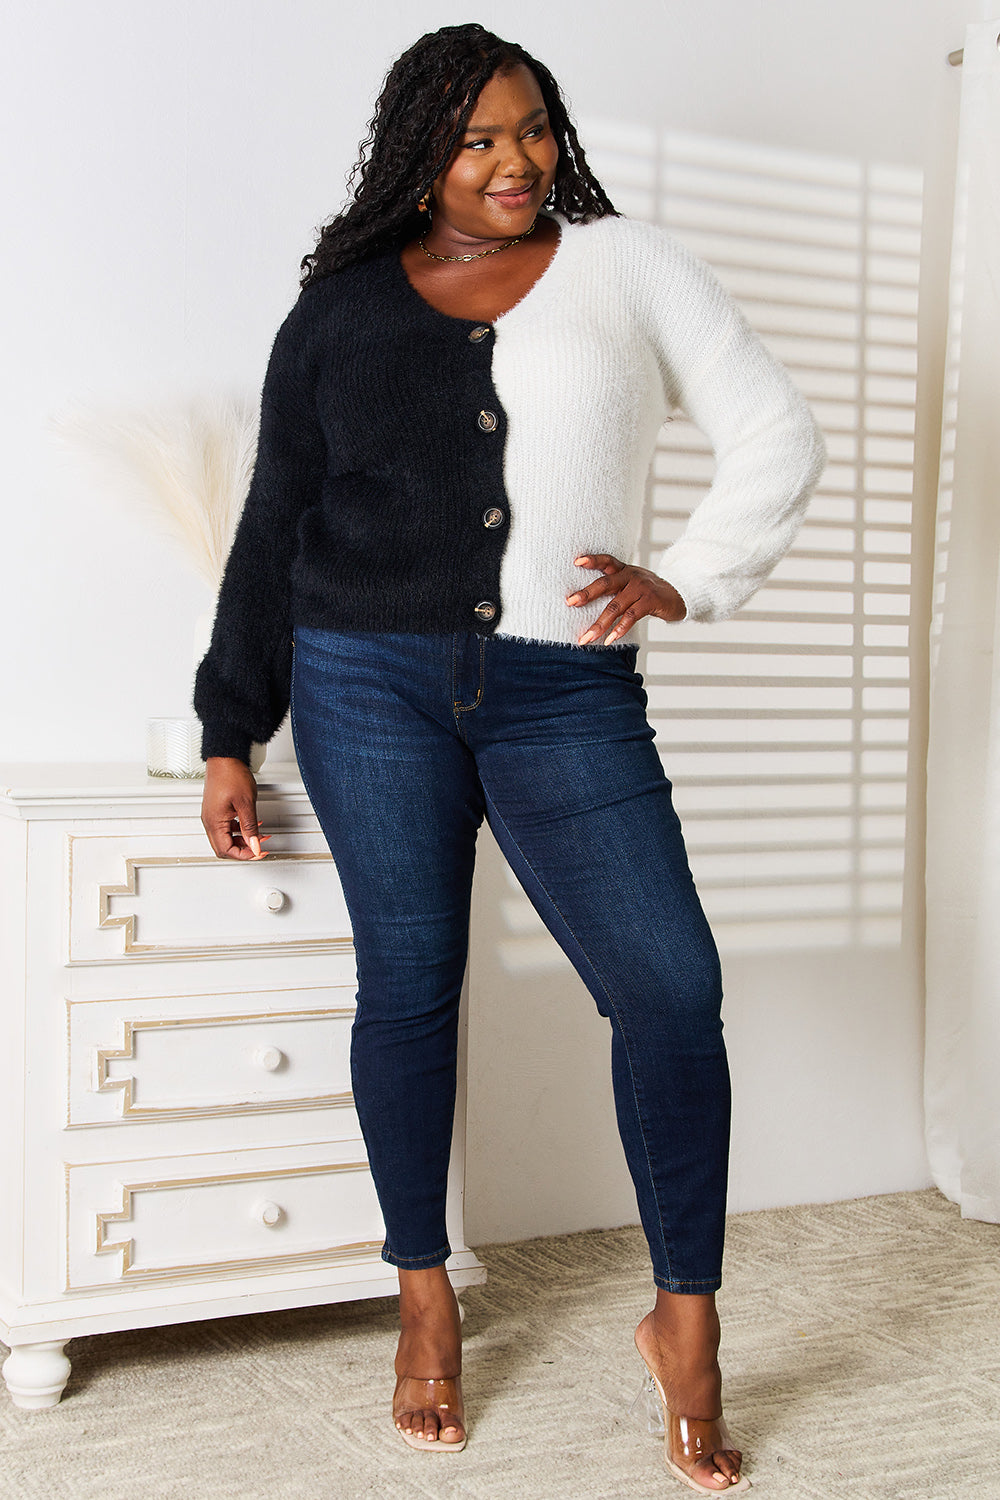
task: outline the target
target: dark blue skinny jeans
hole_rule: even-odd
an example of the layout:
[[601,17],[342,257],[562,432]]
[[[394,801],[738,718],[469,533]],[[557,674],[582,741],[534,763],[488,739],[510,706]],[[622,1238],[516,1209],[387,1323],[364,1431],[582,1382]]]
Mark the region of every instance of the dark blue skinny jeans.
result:
[[658,1286],[677,1292],[708,1293],[721,1285],[731,1090],[720,1016],[721,982],[717,951],[693,884],[669,785],[655,747],[634,645],[580,647],[461,632],[444,634],[351,632],[295,627],[292,683],[292,732],[303,780],[338,869],[353,927],[358,975],[357,1011],[351,1043],[354,1096],[386,1227],[385,1261],[403,1268],[435,1267],[448,1257],[445,1200],[455,1102],[458,1007],[465,967],[476,836],[483,817],[536,909],[572,962],[611,1026],[613,1083],[619,1127]]

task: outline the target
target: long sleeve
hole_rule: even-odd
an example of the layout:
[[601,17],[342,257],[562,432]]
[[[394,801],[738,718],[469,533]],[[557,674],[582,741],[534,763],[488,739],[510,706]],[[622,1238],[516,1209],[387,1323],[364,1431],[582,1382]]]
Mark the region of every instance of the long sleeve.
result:
[[254,473],[221,582],[210,646],[195,675],[193,706],[203,725],[202,756],[228,756],[248,761],[252,742],[267,743],[281,723],[289,703],[292,652],[291,571],[297,547],[297,527],[304,510],[319,501],[325,463],[324,441],[317,415],[315,384],[302,331],[301,298],[277,331],[262,390],[260,431]]
[[653,568],[682,594],[690,620],[709,621],[728,618],[758,589],[794,540],[810,495],[826,465],[825,445],[807,404],[782,364],[769,352],[709,269],[682,247],[674,245],[671,256],[672,277],[655,289],[650,303],[651,330],[658,349],[666,396],[690,417],[709,439],[717,461],[713,483],[694,511],[682,536],[660,556]]

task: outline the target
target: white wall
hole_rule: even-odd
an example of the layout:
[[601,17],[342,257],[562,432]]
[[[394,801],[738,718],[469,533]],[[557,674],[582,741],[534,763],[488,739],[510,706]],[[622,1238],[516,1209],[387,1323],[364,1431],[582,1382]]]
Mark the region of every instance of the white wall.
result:
[[[4,501],[3,696],[0,760],[140,760],[146,716],[188,712],[193,620],[212,603],[207,590],[134,516],[112,504],[55,449],[44,424],[74,400],[143,406],[221,388],[256,392],[275,327],[296,293],[298,258],[313,245],[313,227],[343,203],[344,183],[386,66],[420,31],[468,18],[466,5],[243,0],[108,0],[84,6],[49,0],[7,6],[0,43],[0,120],[6,151],[3,316],[6,374],[2,468]],[[919,474],[926,509],[935,430],[934,397],[943,319],[942,274],[950,209],[947,161],[959,81],[944,59],[982,8],[968,0],[843,0],[837,7],[731,0],[531,5],[479,4],[476,17],[534,50],[563,81],[586,140],[587,120],[688,131],[921,168],[927,173]],[[906,924],[902,944],[890,952],[762,953],[729,961],[726,1017],[736,1094],[732,1206],[832,1198],[926,1183],[920,1129],[920,777],[914,778]],[[605,1083],[606,1029],[577,978],[537,940],[535,958],[513,971],[499,904],[506,876],[485,834],[473,930],[469,1226],[473,1240],[622,1222],[635,1217]]]

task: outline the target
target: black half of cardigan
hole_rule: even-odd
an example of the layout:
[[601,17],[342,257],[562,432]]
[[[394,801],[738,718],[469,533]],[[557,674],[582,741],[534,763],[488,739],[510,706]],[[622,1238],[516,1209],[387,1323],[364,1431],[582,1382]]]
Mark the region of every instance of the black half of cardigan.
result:
[[220,589],[211,646],[196,675],[194,703],[204,725],[202,754],[248,757],[250,741],[266,742],[280,724],[288,705],[293,627],[426,633],[471,630],[490,635],[501,623],[500,566],[511,520],[502,467],[508,421],[492,381],[493,328],[488,324],[450,317],[435,310],[410,286],[396,252],[388,252],[305,288],[275,339],[264,384],[261,429],[254,475]]
[[[302,516],[292,574],[293,622],[319,627],[403,631],[495,630],[500,618],[499,569],[508,531],[508,508],[502,468],[507,421],[492,380],[493,330],[489,325],[448,317],[431,308],[409,285],[397,256],[387,254],[317,285],[312,338],[318,343],[316,397],[328,458],[321,498]],[[494,508],[504,512],[501,525],[485,526],[483,516]],[[486,600],[496,612],[489,620],[474,611]]]

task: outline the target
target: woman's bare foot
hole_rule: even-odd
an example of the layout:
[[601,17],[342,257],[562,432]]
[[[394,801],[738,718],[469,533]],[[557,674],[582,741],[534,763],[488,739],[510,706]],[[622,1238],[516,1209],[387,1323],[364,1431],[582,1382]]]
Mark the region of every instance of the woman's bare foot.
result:
[[[457,1299],[443,1266],[422,1270],[399,1270],[401,1331],[395,1363],[397,1383],[393,1406],[395,1426],[408,1435],[444,1445],[460,1443],[465,1437],[460,1386],[454,1385],[461,1371],[461,1326]],[[430,1405],[429,1381],[448,1381],[450,1385],[438,1388],[443,1400]]]
[[[641,1321],[634,1336],[638,1350],[662,1386],[669,1411],[680,1417],[715,1423],[722,1414],[722,1379],[717,1357],[721,1330],[713,1294],[680,1294],[658,1289],[655,1309]],[[727,1446],[707,1450],[710,1456],[691,1460],[674,1451],[669,1454],[674,1463],[702,1485],[723,1492],[739,1482],[742,1451]],[[718,1431],[720,1443],[725,1441],[722,1430]],[[715,1439],[709,1434],[704,1434],[709,1442]]]

